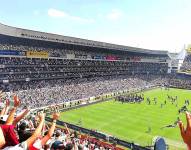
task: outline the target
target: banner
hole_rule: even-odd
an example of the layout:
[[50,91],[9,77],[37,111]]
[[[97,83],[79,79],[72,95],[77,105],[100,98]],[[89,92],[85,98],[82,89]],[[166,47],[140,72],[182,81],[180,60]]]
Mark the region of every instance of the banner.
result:
[[117,57],[116,56],[108,55],[107,57],[106,55],[106,60],[117,60]]
[[48,58],[49,57],[49,53],[45,51],[27,51],[26,54],[27,57],[30,58]]
[[96,55],[97,56],[92,56],[92,59],[102,59],[102,56]]
[[10,50],[0,50],[0,55],[12,55],[21,56],[25,56],[25,52],[24,51]]

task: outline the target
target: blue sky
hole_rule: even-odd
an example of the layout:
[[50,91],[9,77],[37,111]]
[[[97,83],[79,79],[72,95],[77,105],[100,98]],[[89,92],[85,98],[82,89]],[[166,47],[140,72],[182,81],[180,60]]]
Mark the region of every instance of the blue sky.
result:
[[185,44],[191,43],[191,0],[5,0],[1,0],[0,11],[0,22],[8,25],[30,29],[41,31],[82,38],[119,44],[152,49],[168,50],[172,52],[177,52],[181,50]]

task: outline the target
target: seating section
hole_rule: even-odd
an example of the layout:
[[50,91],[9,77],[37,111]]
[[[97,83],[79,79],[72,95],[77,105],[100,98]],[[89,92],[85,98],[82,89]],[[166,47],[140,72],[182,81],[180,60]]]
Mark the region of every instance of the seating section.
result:
[[184,60],[183,65],[182,63],[181,70],[182,72],[186,72],[190,73],[191,71],[191,56],[189,53],[189,56],[188,54]]
[[[4,91],[10,91],[18,94],[22,99],[26,105],[31,105],[31,107],[40,107],[56,103],[86,98],[99,95],[106,93],[115,92],[121,90],[133,88],[143,87],[147,85],[147,81],[144,81],[147,76],[156,75],[164,75],[167,70],[166,64],[160,63],[149,63],[135,62],[113,61],[78,60],[60,59],[19,58],[17,57],[0,57],[0,82],[3,82],[0,86]],[[143,79],[140,79],[139,77],[143,76]],[[32,100],[35,99],[35,102]]]
[[19,58],[13,57],[9,58],[5,57],[0,57],[0,64],[1,62],[0,71],[0,81],[4,80],[17,81],[26,81],[26,78],[30,78],[27,80],[33,80],[54,79],[58,79],[77,78],[90,77],[105,76],[137,74],[165,74],[168,68],[166,64],[162,63],[152,63],[146,62],[147,63],[138,62],[134,62],[112,61],[104,61],[84,60],[80,60],[58,59],[40,59],[36,58],[32,59],[28,58]]

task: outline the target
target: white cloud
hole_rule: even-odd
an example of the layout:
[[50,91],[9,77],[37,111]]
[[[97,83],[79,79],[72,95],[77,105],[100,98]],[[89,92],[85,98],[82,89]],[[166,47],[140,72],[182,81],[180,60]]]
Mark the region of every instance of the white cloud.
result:
[[48,14],[50,17],[61,18],[69,16],[67,15],[69,14],[67,14],[63,11],[58,10],[51,8],[48,10]]
[[122,11],[121,11],[117,9],[113,9],[111,12],[106,15],[106,18],[109,20],[114,21],[120,19],[123,15]]
[[94,19],[88,19],[76,16],[73,16],[63,11],[51,8],[48,10],[48,16],[55,18],[64,18],[69,19],[75,21],[83,22],[88,23],[93,23],[94,21]]

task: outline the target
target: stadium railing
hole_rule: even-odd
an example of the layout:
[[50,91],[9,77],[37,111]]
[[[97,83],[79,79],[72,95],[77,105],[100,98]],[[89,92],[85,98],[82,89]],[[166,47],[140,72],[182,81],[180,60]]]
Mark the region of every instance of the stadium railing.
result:
[[[72,124],[58,120],[57,121],[57,125],[64,126],[64,124],[67,124],[68,127],[73,130],[78,131],[79,131],[88,135],[98,138],[98,139],[102,139],[107,141],[111,143],[116,143],[117,145],[121,145],[121,146],[135,150],[151,150],[151,148],[145,147],[129,142],[125,141],[115,137],[111,136],[108,135],[103,133],[88,129]],[[52,118],[46,117],[45,120],[49,122],[52,122],[53,121]]]

